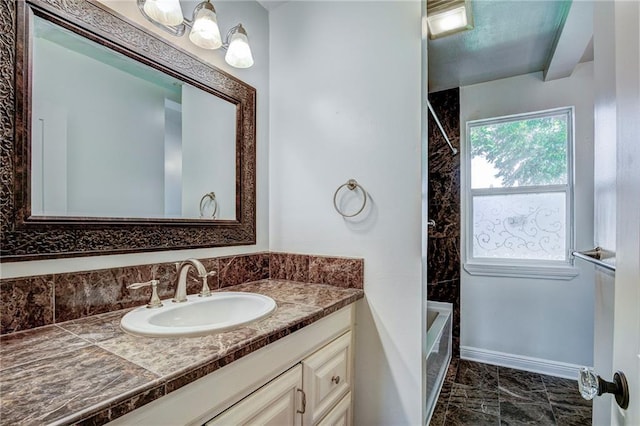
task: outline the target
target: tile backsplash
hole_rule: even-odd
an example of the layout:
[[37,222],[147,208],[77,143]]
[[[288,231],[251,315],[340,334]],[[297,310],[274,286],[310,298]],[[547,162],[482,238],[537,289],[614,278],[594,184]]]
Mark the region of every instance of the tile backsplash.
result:
[[[159,279],[158,292],[162,299],[173,296],[177,271],[176,263],[163,263],[79,272],[6,279],[0,280],[0,334],[10,333],[145,304],[149,297],[149,289],[130,290],[125,287],[133,282],[144,282],[154,279]],[[207,271],[217,271],[216,275],[208,278],[209,287],[213,290],[235,285],[269,278],[328,284],[341,287],[364,288],[364,259],[263,252],[251,254],[200,259]],[[198,293],[201,285],[194,270],[190,267],[187,290],[188,294]]]

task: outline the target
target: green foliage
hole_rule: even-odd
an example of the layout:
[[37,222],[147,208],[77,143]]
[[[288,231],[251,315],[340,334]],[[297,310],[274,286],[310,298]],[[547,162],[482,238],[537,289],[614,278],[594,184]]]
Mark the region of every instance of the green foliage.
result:
[[472,158],[476,156],[483,157],[498,170],[496,177],[502,178],[504,187],[535,185],[566,184],[567,180],[567,117],[563,115],[506,122],[472,127],[470,133]]

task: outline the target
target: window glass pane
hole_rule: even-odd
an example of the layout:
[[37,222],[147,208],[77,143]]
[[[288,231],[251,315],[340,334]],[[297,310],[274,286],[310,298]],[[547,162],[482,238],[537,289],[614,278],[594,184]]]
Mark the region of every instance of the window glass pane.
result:
[[471,152],[471,188],[511,187],[541,185],[566,184],[568,180],[567,161],[568,137],[568,112],[557,115],[473,125],[469,133]]
[[566,193],[558,193],[539,193],[481,196],[473,196],[473,257],[480,258],[566,260]]

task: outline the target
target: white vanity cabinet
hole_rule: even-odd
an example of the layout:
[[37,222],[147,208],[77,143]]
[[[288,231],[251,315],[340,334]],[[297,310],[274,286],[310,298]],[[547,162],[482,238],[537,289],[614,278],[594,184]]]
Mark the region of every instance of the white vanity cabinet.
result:
[[348,331],[303,360],[293,368],[274,379],[270,382],[206,423],[207,426],[250,425],[267,425],[288,426],[324,424],[329,425],[340,424],[351,425],[350,410],[352,333]]
[[298,426],[302,424],[302,419],[298,401],[301,395],[302,381],[301,366],[298,365],[266,385],[206,423],[205,426],[252,425],[283,425]]
[[303,425],[317,425],[351,390],[351,370],[352,336],[351,332],[347,332],[307,358],[302,362],[303,372],[303,387],[306,397],[306,404]]
[[348,426],[352,424],[352,404],[351,391],[318,423],[318,426]]
[[169,425],[204,425],[210,426],[251,424],[284,426],[313,425],[352,425],[353,351],[355,304],[352,304],[195,381],[111,422],[111,426],[138,424]]

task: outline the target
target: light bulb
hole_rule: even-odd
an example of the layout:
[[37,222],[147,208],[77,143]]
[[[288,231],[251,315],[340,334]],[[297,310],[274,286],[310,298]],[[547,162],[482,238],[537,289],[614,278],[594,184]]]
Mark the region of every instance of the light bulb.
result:
[[145,13],[154,20],[162,24],[170,26],[176,26],[182,24],[184,20],[179,0],[146,0],[143,7]]
[[252,66],[254,62],[246,33],[242,25],[239,25],[237,30],[231,35],[228,49],[224,60],[230,65],[237,68],[248,68]]
[[195,45],[205,49],[217,49],[222,46],[222,42],[214,7],[210,2],[206,1],[196,7],[195,19],[190,33],[189,38]]

